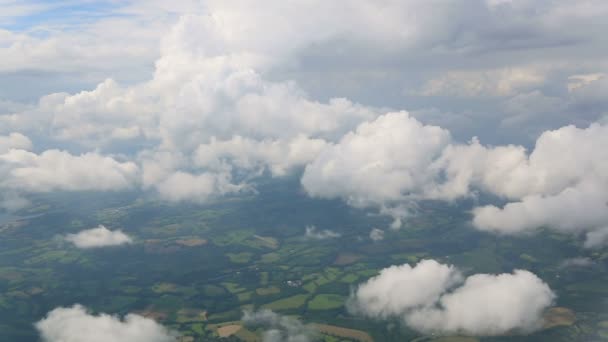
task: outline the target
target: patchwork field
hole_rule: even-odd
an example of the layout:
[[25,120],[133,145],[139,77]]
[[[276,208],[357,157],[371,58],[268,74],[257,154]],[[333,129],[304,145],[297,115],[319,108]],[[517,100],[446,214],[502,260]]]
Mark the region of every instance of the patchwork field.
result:
[[[187,206],[138,201],[135,197],[119,196],[100,197],[75,211],[65,209],[81,203],[70,199],[35,218],[0,225],[0,341],[34,342],[39,340],[32,323],[57,306],[70,306],[77,302],[93,311],[121,316],[133,312],[155,320],[180,333],[185,341],[260,341],[262,329],[249,330],[242,325],[243,310],[271,309],[279,314],[295,317],[304,324],[316,322],[323,342],[363,341],[474,342],[476,338],[425,336],[402,326],[398,319],[388,323],[354,316],[344,308],[352,290],[389,266],[417,262],[428,257],[455,265],[466,273],[505,272],[520,268],[531,269],[550,285],[558,295],[555,307],[546,312],[544,329],[529,336],[484,337],[482,342],[533,342],[600,341],[608,335],[608,320],[603,299],[606,289],[608,252],[587,250],[570,237],[554,233],[549,237],[496,237],[470,229],[469,217],[453,206],[431,203],[405,224],[408,228],[396,231],[386,230],[385,240],[369,243],[369,227],[385,227],[391,223],[387,218],[362,211],[354,211],[338,201],[320,201],[280,188],[267,189],[274,196],[218,201],[211,204]],[[120,227],[134,238],[134,243],[125,248],[81,250],[61,240],[58,236],[101,223]],[[330,228],[341,234],[340,238],[314,240],[306,237],[304,228],[311,224]],[[580,256],[592,259],[592,266],[567,269],[560,266],[562,259]]]

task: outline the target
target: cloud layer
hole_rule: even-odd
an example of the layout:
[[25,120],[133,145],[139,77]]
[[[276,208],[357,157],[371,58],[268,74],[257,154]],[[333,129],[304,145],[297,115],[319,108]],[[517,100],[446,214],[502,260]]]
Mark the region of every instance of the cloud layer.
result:
[[[319,1],[285,4],[273,0],[262,8],[254,1],[176,0],[169,7],[159,2],[126,2],[112,6],[109,14],[85,24],[72,22],[64,28],[44,26],[0,30],[0,82],[32,85],[32,69],[38,80],[61,79],[45,92],[16,88],[28,99],[0,90],[0,206],[18,210],[31,192],[143,190],[169,201],[205,201],[215,197],[250,192],[259,176],[279,177],[305,167],[302,185],[312,197],[341,198],[355,207],[373,207],[394,218],[393,228],[399,227],[417,199],[455,200],[484,191],[509,201],[506,206],[482,206],[473,210],[473,224],[480,229],[500,233],[520,233],[546,226],[566,232],[585,235],[587,248],[601,247],[608,242],[606,152],[597,146],[606,146],[608,105],[604,95],[608,86],[608,66],[605,59],[607,4],[599,0],[584,0],[575,2],[478,0],[464,7],[454,2],[413,0],[363,1],[336,4]],[[26,10],[23,15],[45,10],[39,8]]]
[[433,260],[423,260],[413,267],[407,265],[395,266],[382,270],[379,275],[360,285],[352,295],[349,304],[350,310],[355,313],[382,319],[397,317],[413,329],[426,333],[455,334],[461,333],[471,335],[498,335],[514,332],[526,333],[542,327],[542,314],[552,303],[555,296],[549,287],[535,275],[525,270],[517,270],[512,273],[494,275],[490,274],[476,274],[464,278],[460,272],[452,266],[440,264]]
[[452,200],[472,196],[477,190],[493,194],[511,201],[503,207],[485,206],[473,209],[473,223],[478,229],[502,233],[520,233],[546,226],[566,232],[587,234],[586,247],[600,246],[606,242],[605,230],[608,225],[608,176],[608,156],[605,151],[596,147],[608,144],[608,126],[597,123],[583,129],[569,126],[543,133],[537,140],[534,148],[529,154],[524,147],[515,145],[497,146],[484,146],[476,139],[465,145],[453,142],[448,132],[438,127],[424,125],[405,112],[384,114],[371,122],[361,124],[355,131],[346,135],[337,143],[325,149],[306,167],[301,184],[311,196],[326,198],[342,198],[352,205],[379,208],[395,217],[396,223],[407,214],[407,204],[420,199]]
[[83,307],[77,304],[72,307],[64,308],[57,308],[48,313],[46,317],[34,324],[44,342],[73,342],[82,341],[85,335],[88,342],[104,342],[108,341],[119,342],[177,342],[176,335],[154,321],[135,314],[126,315],[123,320],[119,317],[105,314],[93,315]]

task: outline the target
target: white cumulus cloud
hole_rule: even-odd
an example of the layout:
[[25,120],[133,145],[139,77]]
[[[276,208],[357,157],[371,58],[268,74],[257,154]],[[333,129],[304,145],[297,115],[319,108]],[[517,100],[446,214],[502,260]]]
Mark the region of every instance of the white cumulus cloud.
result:
[[18,133],[12,133],[5,136],[0,135],[0,154],[8,152],[11,149],[17,149],[28,150],[32,148],[32,143],[30,139],[22,134]]
[[133,243],[132,238],[120,230],[111,230],[102,225],[97,227],[81,231],[75,234],[68,234],[64,237],[66,241],[73,243],[77,248],[86,249],[110,246],[116,246]]
[[128,314],[123,318],[106,314],[93,314],[80,305],[75,305],[71,307],[60,307],[49,312],[46,317],[37,322],[35,326],[44,342],[80,342],[85,340],[89,342],[176,342],[177,338],[175,334],[153,320],[134,314]]
[[307,165],[301,183],[310,195],[323,198],[342,198],[353,206],[390,206],[408,198],[411,193],[420,193],[428,183],[433,181],[433,174],[428,171],[431,164],[441,153],[450,140],[449,132],[438,127],[424,125],[404,112],[397,112],[384,115],[371,122],[362,123],[355,131],[347,134],[337,143],[323,150],[314,161]]
[[502,233],[514,234],[546,227],[574,234],[587,233],[586,245],[590,247],[602,245],[608,240],[603,232],[608,224],[608,150],[596,147],[608,145],[608,125],[594,124],[586,128],[568,126],[545,132],[537,140],[534,149],[528,153],[524,147],[516,145],[484,146],[475,138],[468,144],[459,144],[451,140],[449,132],[439,127],[424,125],[404,111],[380,116],[374,121],[363,123],[336,143],[328,146],[306,167],[302,180],[303,187],[312,196],[324,198],[340,198],[357,207],[375,207],[395,218],[394,227],[398,227],[401,219],[408,215],[408,203],[422,199],[452,200],[471,196],[477,191],[483,191],[507,199],[508,203],[502,207],[490,205],[473,209],[473,223],[478,229]]
[[526,333],[542,327],[542,314],[553,302],[555,295],[545,283],[535,275],[525,270],[517,270],[512,273],[498,274],[476,274],[464,278],[458,270],[452,266],[444,265],[432,260],[423,260],[413,267],[406,265],[390,267],[381,271],[379,275],[360,285],[352,295],[349,304],[351,312],[377,318],[386,318],[397,317],[413,329],[426,333],[485,335],[498,335],[517,331]]
[[107,191],[112,190],[119,190],[133,187],[137,179],[138,169],[137,164],[127,161],[123,163],[110,157],[91,152],[78,155],[73,155],[68,152],[59,150],[48,150],[39,154],[19,149],[13,149],[0,155],[0,173],[3,178],[0,182],[0,186],[13,190],[37,192],[95,190]]

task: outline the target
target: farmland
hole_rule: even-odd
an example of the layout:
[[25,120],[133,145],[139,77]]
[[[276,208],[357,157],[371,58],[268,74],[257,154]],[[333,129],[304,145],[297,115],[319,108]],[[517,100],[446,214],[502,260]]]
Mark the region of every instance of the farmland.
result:
[[[353,288],[378,274],[385,267],[431,258],[455,265],[467,272],[501,273],[520,268],[531,269],[559,293],[554,309],[548,312],[545,329],[526,337],[486,337],[482,341],[566,341],[608,337],[608,319],[602,299],[606,293],[608,254],[601,250],[585,250],[575,239],[557,234],[521,237],[498,237],[470,229],[469,216],[454,204],[422,202],[420,213],[410,218],[402,230],[386,230],[384,241],[372,241],[368,238],[371,227],[389,227],[390,218],[349,207],[340,201],[314,200],[294,190],[298,187],[267,185],[260,195],[201,204],[175,205],[159,202],[138,200],[138,194],[97,195],[96,201],[83,202],[75,195],[47,195],[35,199],[36,216],[20,213],[24,219],[14,219],[0,224],[0,335],[14,342],[38,341],[32,325],[55,307],[82,304],[93,311],[119,315],[135,313],[151,318],[194,341],[210,341],[227,336],[245,341],[259,339],[262,331],[242,327],[243,310],[271,309],[279,314],[294,317],[306,324],[315,323],[322,339],[326,341],[477,341],[467,336],[424,336],[395,321],[390,323],[366,320],[349,312],[345,305]],[[130,246],[87,250],[75,248],[60,237],[99,224],[122,229],[135,239]],[[341,237],[318,240],[307,239],[305,229],[308,224],[337,232]],[[560,267],[561,260],[582,255],[595,261],[592,267],[568,269]]]

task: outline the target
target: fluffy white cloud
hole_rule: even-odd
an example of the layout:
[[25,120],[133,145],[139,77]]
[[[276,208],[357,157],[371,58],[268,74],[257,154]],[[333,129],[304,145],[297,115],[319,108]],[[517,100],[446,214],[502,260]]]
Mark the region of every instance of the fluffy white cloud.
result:
[[33,148],[31,142],[27,137],[17,133],[13,133],[7,137],[0,136],[0,189],[2,193],[0,197],[0,207],[11,211],[21,209],[29,205],[26,194],[30,193],[60,191],[113,191],[133,188],[139,181],[139,169],[135,163],[130,161],[121,162],[111,157],[92,152],[76,155],[60,150],[47,150],[39,154],[25,150]]
[[475,209],[473,222],[479,229],[505,233],[517,233],[545,226],[565,231],[580,232],[599,229],[608,223],[608,215],[605,211],[607,197],[602,188],[597,188],[592,184],[583,184],[576,187],[568,187],[558,194],[552,196],[534,195],[526,196],[519,202],[510,203],[501,208],[490,205]]
[[[136,151],[143,166],[143,186],[156,188],[160,195],[170,200],[194,199],[201,200],[216,195],[235,191],[241,184],[230,184],[234,172],[247,172],[253,176],[266,169],[274,175],[281,175],[312,160],[327,143],[325,139],[336,139],[359,123],[377,115],[374,110],[341,98],[320,102],[312,99],[293,81],[267,81],[260,72],[270,60],[280,60],[277,55],[295,49],[288,42],[306,44],[306,40],[291,40],[300,31],[267,31],[279,34],[276,40],[259,39],[255,42],[238,38],[233,30],[247,28],[260,30],[258,18],[238,7],[227,6],[220,2],[210,2],[206,5],[212,15],[184,15],[164,38],[153,78],[146,82],[130,86],[122,86],[108,78],[94,89],[74,94],[58,93],[42,97],[37,107],[0,116],[0,120],[8,129],[28,131],[39,135],[41,131],[49,134],[38,138],[72,144],[84,149],[99,147],[108,150],[122,145],[130,146],[128,154],[133,154],[133,148],[144,146],[143,150]],[[260,11],[253,3],[244,2],[242,6]],[[159,158],[159,154],[173,154],[181,157]],[[268,11],[280,10],[280,6]]]
[[3,188],[22,191],[41,192],[60,190],[74,191],[79,190],[118,190],[132,187],[137,179],[138,168],[134,162],[120,162],[112,158],[94,153],[87,153],[80,155],[73,155],[65,151],[55,150],[48,150],[38,154],[23,150],[14,149],[0,155],[0,172],[3,177],[0,184]]
[[552,303],[555,296],[548,286],[532,273],[522,270],[517,270],[510,274],[475,274],[464,279],[454,267],[440,264],[431,260],[424,260],[413,268],[408,265],[395,266],[385,269],[377,276],[360,285],[352,296],[349,304],[352,311],[367,316],[379,318],[399,317],[412,328],[425,333],[461,333],[473,335],[498,335],[517,331],[526,333],[542,327],[542,314]]
[[93,315],[80,305],[67,308],[57,308],[49,312],[46,317],[34,324],[44,342],[73,342],[82,341],[85,337],[87,342],[104,342],[108,341],[119,342],[173,342],[177,341],[176,335],[151,319],[134,314],[129,314],[122,318],[106,314]]
[[500,196],[512,201],[502,208],[490,205],[475,208],[473,223],[479,229],[503,233],[519,233],[545,226],[574,234],[588,233],[586,246],[597,246],[606,242],[606,234],[601,234],[608,225],[608,151],[596,147],[608,145],[608,125],[593,124],[587,128],[568,126],[542,133],[530,154],[523,146],[512,145],[498,146],[484,146],[475,138],[467,145],[457,144],[452,141],[448,132],[438,127],[424,125],[404,112],[384,114],[373,121],[361,124],[355,131],[347,134],[337,143],[326,148],[306,167],[301,184],[310,195],[325,198],[342,198],[353,206],[375,207],[395,218],[393,226],[398,227],[402,218],[407,216],[408,203],[413,200],[424,199],[452,200],[469,196],[480,190]]
[[479,274],[469,276],[461,286],[441,296],[438,307],[428,308],[412,312],[406,319],[407,323],[412,327],[421,331],[431,332],[435,331],[451,333],[463,332],[474,335],[498,335],[513,331],[530,332],[542,327],[542,315],[545,309],[551,305],[555,296],[547,285],[531,272],[516,269],[512,274],[501,274],[497,275]]
[[218,174],[214,173],[204,173],[195,175],[179,171],[172,174],[156,186],[160,195],[167,200],[176,202],[186,200],[198,202],[204,201],[215,195],[223,195],[232,193],[236,193],[247,190],[247,186],[243,185],[238,185],[232,184],[230,175],[225,173]]
[[608,169],[607,159],[608,152],[595,147],[608,143],[608,125],[593,124],[583,129],[572,126],[566,126],[556,130],[544,132],[537,140],[533,151],[528,156],[524,147],[511,145],[495,147],[484,147],[475,141],[467,146],[457,146],[447,150],[440,161],[441,166],[448,174],[448,185],[457,181],[480,186],[491,192],[504,197],[516,199],[531,195],[557,195],[568,188],[590,181],[602,186],[608,182],[608,178],[603,171]]
[[[360,124],[355,131],[347,134],[337,143],[326,148],[310,163],[306,167],[302,179],[303,188],[312,196],[324,198],[342,198],[352,205],[363,207],[370,206],[379,207],[385,213],[394,217],[398,227],[400,218],[407,216],[407,206],[402,204],[412,199],[427,198],[452,199],[468,195],[473,172],[477,169],[471,162],[478,159],[479,151],[485,152],[487,150],[476,142],[468,146],[452,146],[449,132],[437,126],[425,126],[406,112],[396,112],[380,116],[376,120]],[[448,178],[441,185],[438,178],[443,171]]]
[[433,260],[423,260],[413,267],[407,264],[386,268],[380,271],[379,275],[372,278],[357,288],[354,299],[350,304],[350,309],[355,312],[361,313],[372,317],[387,318],[400,315],[407,311],[426,306],[433,303],[449,288],[460,281],[462,277],[459,271],[452,266],[441,264]]
[[295,166],[301,166],[314,159],[319,152],[328,144],[323,139],[313,139],[300,135],[287,142],[279,140],[268,140],[258,141],[237,136],[225,141],[219,141],[213,137],[209,144],[200,144],[194,155],[194,162],[197,166],[211,169],[220,168],[227,163],[244,170],[261,170],[268,168],[273,175],[278,176],[284,175]]
[[606,190],[608,186],[608,152],[596,147],[608,144],[608,126],[595,124],[583,129],[570,126],[547,132],[540,136],[533,151],[527,156],[521,148],[507,159],[504,153],[500,163],[489,164],[480,170],[481,179],[477,181],[483,188],[499,195],[518,200],[501,208],[494,206],[484,206],[474,210],[474,225],[481,229],[505,233],[515,233],[534,229],[545,226],[567,232],[578,233],[587,233],[586,245],[590,247],[604,244],[606,240],[601,232],[608,226],[607,197]]
[[12,133],[6,136],[0,136],[0,154],[3,154],[7,152],[11,149],[15,149],[30,150],[32,147],[32,143],[29,138],[19,133]]
[[262,310],[255,312],[249,311],[245,311],[242,320],[246,325],[254,327],[261,327],[266,329],[263,333],[263,342],[307,342],[316,341],[316,337],[319,333],[312,327],[304,324],[298,320],[293,318],[277,314],[270,310]]
[[338,233],[331,230],[319,230],[314,226],[307,226],[305,229],[305,235],[307,238],[321,240],[334,238],[338,238],[342,235]]
[[434,181],[434,175],[428,170],[432,162],[439,156],[450,140],[449,132],[435,126],[425,126],[405,112],[397,112],[383,115],[374,121],[363,123],[353,132],[347,134],[337,143],[323,150],[314,161],[307,165],[302,180],[302,184],[308,193],[313,196],[325,198],[339,197],[356,206],[389,206],[393,203],[402,201],[412,194],[420,193],[428,183]]
[[111,79],[106,79],[91,90],[74,94],[62,93],[49,94],[39,99],[37,106],[29,107],[20,112],[10,112],[4,115],[0,115],[0,122],[5,129],[9,129],[25,131],[44,139],[50,138],[60,143],[64,142],[76,143],[88,149],[93,148],[104,147],[111,143],[118,143],[135,139],[154,138],[158,135],[158,129],[154,127],[155,114],[159,109],[157,102],[137,86],[127,88],[121,86]]
[[120,230],[110,230],[101,224],[98,228],[93,228],[81,231],[75,234],[68,234],[63,238],[67,241],[73,243],[77,248],[86,249],[110,246],[116,246],[133,243],[132,238]]

